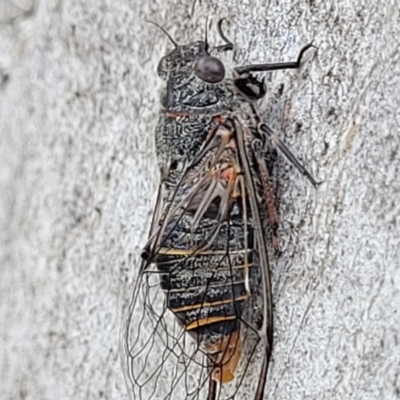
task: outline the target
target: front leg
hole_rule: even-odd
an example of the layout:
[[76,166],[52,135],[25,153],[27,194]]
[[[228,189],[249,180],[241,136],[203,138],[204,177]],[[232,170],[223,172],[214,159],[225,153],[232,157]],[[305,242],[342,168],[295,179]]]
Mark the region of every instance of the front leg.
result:
[[248,65],[237,67],[235,67],[235,71],[240,75],[247,73],[254,72],[261,72],[277,70],[288,69],[296,69],[300,67],[302,58],[305,52],[312,47],[316,47],[311,43],[302,48],[298,56],[297,60],[292,62],[274,63],[256,64]]
[[277,148],[282,152],[291,164],[303,175],[308,179],[315,188],[319,186],[321,182],[317,182],[313,177],[309,171],[303,166],[289,149],[283,141],[264,123],[260,123],[258,127],[259,133],[266,136],[275,146]]
[[253,144],[253,148],[258,169],[265,201],[268,221],[272,232],[272,244],[276,254],[280,253],[280,249],[278,236],[279,218],[276,201],[276,192],[272,177],[272,166],[268,165],[267,160],[269,153],[262,149],[262,143],[260,140],[256,139]]

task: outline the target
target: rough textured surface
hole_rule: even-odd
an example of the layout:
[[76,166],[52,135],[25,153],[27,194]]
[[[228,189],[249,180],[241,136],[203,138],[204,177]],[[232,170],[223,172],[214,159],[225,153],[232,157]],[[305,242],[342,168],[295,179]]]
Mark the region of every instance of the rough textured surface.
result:
[[400,345],[399,341],[400,311],[400,182],[399,175],[400,113],[400,4],[396,1],[257,1],[196,2],[194,18],[190,18],[192,1],[108,1],[102,0],[44,1],[2,0],[0,4],[0,289],[0,398],[5,399],[127,399],[118,353],[118,339],[123,310],[130,295],[140,249],[146,238],[158,177],[155,161],[153,136],[160,86],[155,70],[158,59],[168,46],[167,38],[143,20],[149,18],[162,24],[179,42],[204,36],[204,16],[228,16],[230,23],[227,33],[237,46],[235,64],[294,59],[301,46],[313,40],[319,51],[308,57],[301,70],[268,74],[268,99],[260,105],[266,119],[323,183],[316,192],[293,168],[280,158],[281,240],[283,255],[273,267],[276,316],[275,343],[266,399],[395,399],[400,397]]

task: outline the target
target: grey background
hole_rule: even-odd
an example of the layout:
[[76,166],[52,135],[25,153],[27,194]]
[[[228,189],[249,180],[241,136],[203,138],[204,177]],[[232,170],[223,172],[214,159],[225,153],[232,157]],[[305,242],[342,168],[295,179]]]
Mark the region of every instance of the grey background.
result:
[[205,15],[215,19],[224,16],[230,19],[226,31],[237,47],[234,64],[294,60],[301,46],[313,40],[319,51],[308,54],[300,71],[285,71],[267,74],[268,97],[260,106],[262,115],[323,184],[317,191],[283,159],[279,158],[280,240],[284,255],[274,264],[275,344],[266,395],[267,399],[400,399],[400,315],[400,204],[399,154],[400,132],[400,6],[398,1],[207,1],[199,1],[192,8],[192,1],[68,1],[0,0],[0,363],[0,399],[127,399],[118,353],[119,330],[137,269],[141,246],[145,243],[158,182],[153,138],[161,83],[155,72],[158,60],[170,44],[160,31],[143,21],[149,18],[163,25],[180,43],[204,37]]

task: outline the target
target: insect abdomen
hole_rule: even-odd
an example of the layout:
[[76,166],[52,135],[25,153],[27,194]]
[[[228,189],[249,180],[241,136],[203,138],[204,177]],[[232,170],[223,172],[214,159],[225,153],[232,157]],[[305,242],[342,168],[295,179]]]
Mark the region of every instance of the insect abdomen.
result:
[[[185,250],[175,249],[162,249],[158,256],[157,267],[162,272],[161,279],[161,288],[166,292],[168,308],[172,310],[187,330],[196,330],[196,326],[210,325],[205,320],[209,319],[215,322],[218,317],[224,320],[232,316],[240,316],[243,302],[249,297],[245,284],[248,266],[238,257],[237,264],[228,265],[229,258],[219,254],[208,251],[209,254],[198,254],[192,257],[188,257]],[[167,254],[171,252],[176,253],[172,256]]]
[[[248,287],[252,268],[252,250],[245,247],[243,223],[232,221],[224,222],[217,235],[209,246],[204,246],[204,237],[210,234],[212,224],[208,224],[205,220],[195,232],[190,232],[189,225],[184,224],[189,222],[183,218],[178,222],[170,222],[174,229],[167,232],[163,247],[158,251],[156,263],[160,274],[160,284],[162,289],[166,294],[167,306],[176,316],[186,331],[196,338],[202,347],[214,360],[215,365],[221,369],[218,379],[223,382],[231,380],[240,356],[240,320],[244,306],[249,297]],[[236,364],[229,367],[229,374],[224,366],[228,362]],[[248,237],[247,243],[251,243],[252,231],[246,233]],[[223,361],[228,357],[229,361]]]

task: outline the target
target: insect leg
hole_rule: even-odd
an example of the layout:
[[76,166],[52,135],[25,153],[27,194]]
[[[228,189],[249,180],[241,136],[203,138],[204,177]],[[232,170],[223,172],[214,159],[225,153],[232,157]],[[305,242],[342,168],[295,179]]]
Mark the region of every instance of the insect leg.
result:
[[258,127],[259,131],[267,135],[267,136],[273,143],[285,156],[294,166],[302,175],[306,176],[309,181],[311,182],[314,187],[318,187],[321,182],[317,182],[301,163],[297,159],[281,139],[276,135],[274,133],[266,124],[262,123]]
[[234,69],[239,75],[250,72],[258,72],[278,70],[285,69],[296,69],[300,67],[301,61],[304,54],[310,47],[316,47],[311,43],[302,48],[300,52],[296,61],[292,62],[277,63],[267,64],[269,63],[263,64],[257,64],[242,66],[234,68]]
[[217,25],[218,33],[223,41],[227,44],[225,45],[231,46],[231,49],[233,49],[233,44],[225,35],[222,30],[222,24],[225,19],[226,18],[222,18],[218,21]]
[[265,161],[263,157],[255,151],[257,163],[264,192],[267,209],[268,219],[271,226],[272,232],[272,239],[273,247],[276,253],[280,253],[279,244],[277,232],[279,219],[275,201],[275,197],[269,172]]
[[214,48],[215,50],[220,51],[229,51],[234,49],[234,45],[233,44],[225,35],[222,30],[222,24],[225,19],[226,18],[223,18],[218,21],[217,26],[218,33],[221,38],[225,43],[224,45],[218,46]]

